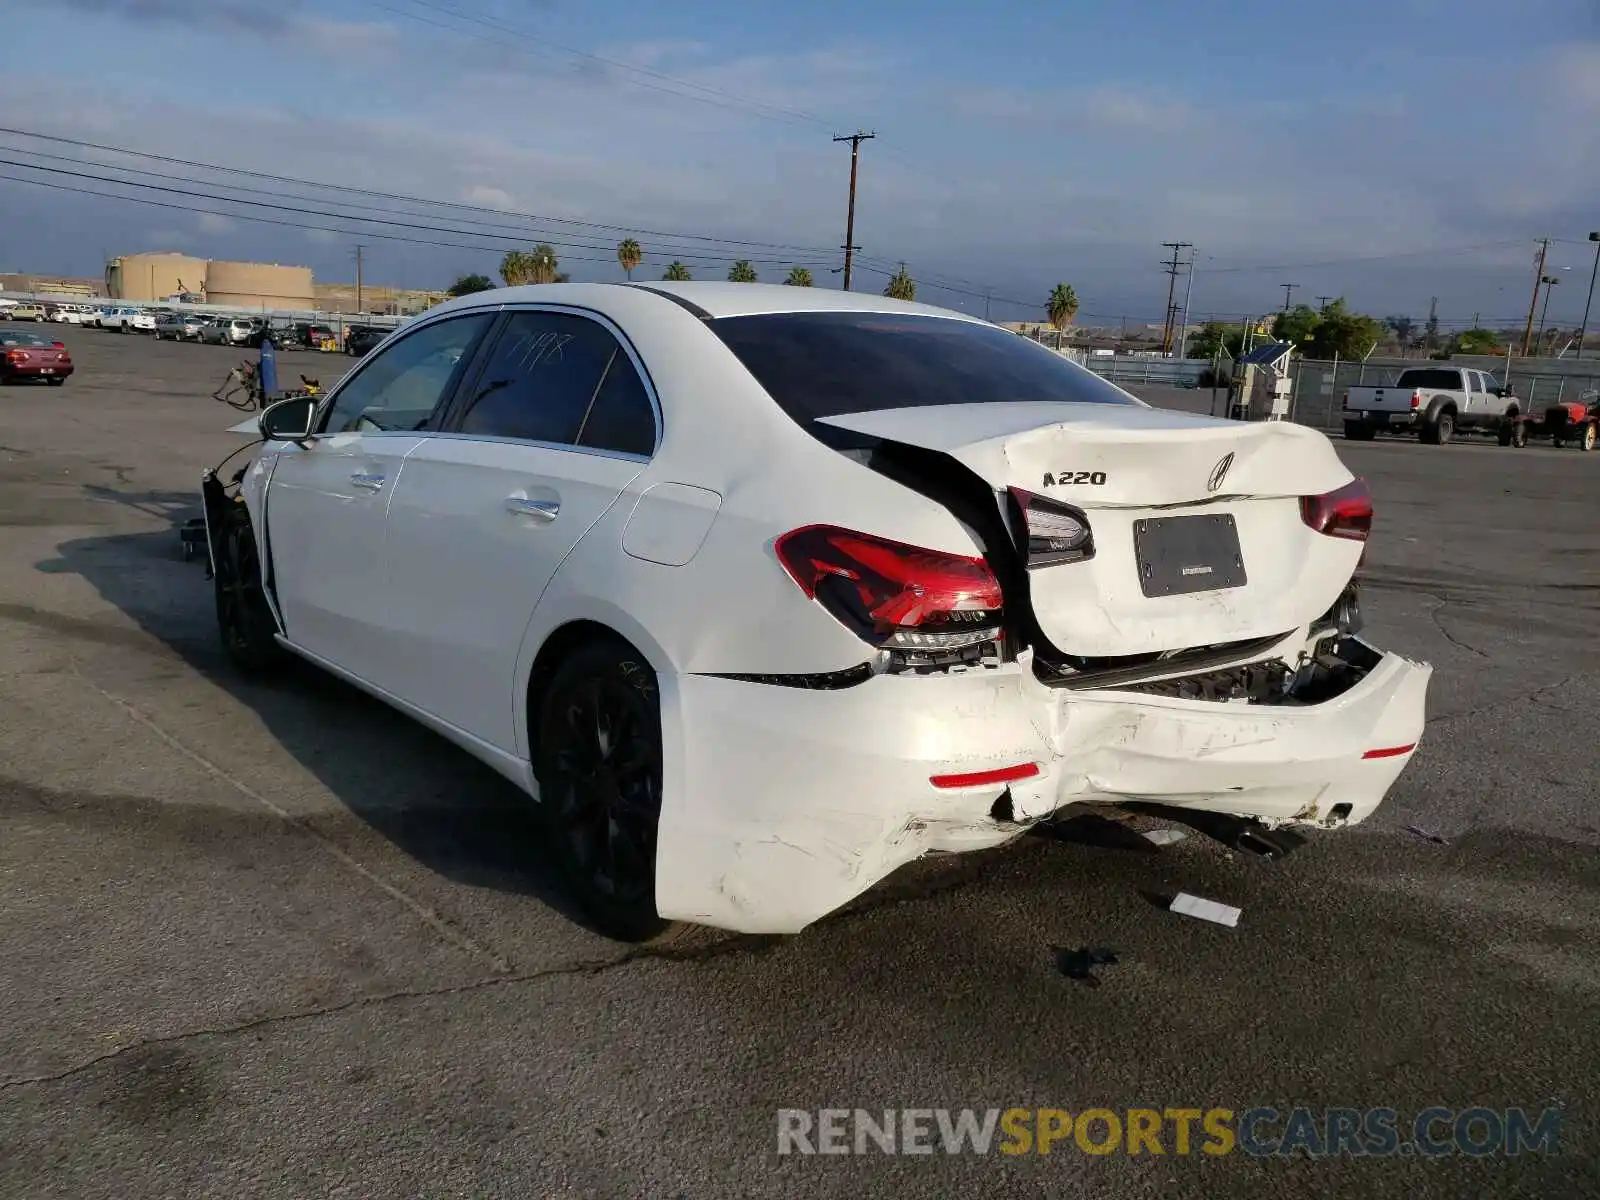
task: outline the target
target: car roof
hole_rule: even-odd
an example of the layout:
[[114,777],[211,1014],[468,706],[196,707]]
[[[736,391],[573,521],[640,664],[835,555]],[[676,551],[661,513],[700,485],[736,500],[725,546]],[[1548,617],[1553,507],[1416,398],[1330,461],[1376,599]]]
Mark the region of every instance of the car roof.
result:
[[646,283],[561,283],[498,288],[465,296],[439,307],[455,311],[513,303],[539,302],[604,308],[610,302],[624,301],[626,293],[648,292],[672,298],[708,318],[802,312],[865,312],[937,316],[983,323],[963,313],[925,304],[897,300],[871,293],[756,283],[658,281]]

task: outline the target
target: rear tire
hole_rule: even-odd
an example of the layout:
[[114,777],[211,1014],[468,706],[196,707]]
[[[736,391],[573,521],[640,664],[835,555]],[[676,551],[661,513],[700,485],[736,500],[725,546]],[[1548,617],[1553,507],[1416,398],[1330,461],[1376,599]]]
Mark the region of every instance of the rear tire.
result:
[[655,673],[641,655],[619,641],[605,640],[582,645],[557,665],[536,719],[534,760],[541,794],[540,806],[552,851],[574,895],[598,932],[619,941],[636,943],[672,941],[689,927],[660,918],[655,905],[656,855],[663,775],[659,696]]
[[62,387],[67,380],[63,377],[53,377],[46,380],[51,387]]
[[1346,440],[1359,441],[1373,440],[1376,430],[1371,426],[1361,422],[1355,422],[1345,421],[1344,426],[1344,436]]
[[1454,415],[1446,411],[1438,414],[1434,420],[1424,425],[1420,433],[1420,438],[1425,444],[1436,445],[1444,445],[1450,441],[1454,431]]

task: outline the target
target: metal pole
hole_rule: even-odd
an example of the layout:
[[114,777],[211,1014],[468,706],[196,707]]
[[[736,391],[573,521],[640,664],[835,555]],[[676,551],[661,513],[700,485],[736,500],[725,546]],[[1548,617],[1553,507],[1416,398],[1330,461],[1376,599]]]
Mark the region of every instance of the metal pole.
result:
[[1189,266],[1184,300],[1181,330],[1176,358],[1182,359],[1186,357],[1187,330],[1189,317],[1193,275],[1195,270],[1195,250],[1191,247]]
[[1544,269],[1550,238],[1539,239],[1540,250],[1536,270],[1535,282],[1522,345],[1521,356],[1525,358],[1530,355],[1530,343],[1540,287],[1544,277]]
[[1591,282],[1585,307],[1582,324],[1579,331],[1577,349],[1575,360],[1581,360],[1583,353],[1583,345],[1586,334],[1596,283],[1596,277],[1600,275],[1600,231],[1594,231],[1589,234],[1589,240],[1596,243],[1595,263],[1591,275]]
[[1553,290],[1553,286],[1560,282],[1555,276],[1544,276],[1543,281],[1545,289],[1545,298],[1540,312],[1539,331],[1536,346],[1539,352],[1539,357],[1543,357],[1543,339],[1546,329],[1548,308]]

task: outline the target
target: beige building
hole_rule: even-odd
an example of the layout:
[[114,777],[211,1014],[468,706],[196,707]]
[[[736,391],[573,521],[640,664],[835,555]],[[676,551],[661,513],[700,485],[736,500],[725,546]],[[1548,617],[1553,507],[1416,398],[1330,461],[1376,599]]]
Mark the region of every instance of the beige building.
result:
[[106,268],[106,288],[112,298],[140,302],[159,301],[183,292],[202,296],[205,303],[247,309],[313,309],[317,305],[312,270],[306,267],[201,259],[177,253],[145,253],[111,259]]

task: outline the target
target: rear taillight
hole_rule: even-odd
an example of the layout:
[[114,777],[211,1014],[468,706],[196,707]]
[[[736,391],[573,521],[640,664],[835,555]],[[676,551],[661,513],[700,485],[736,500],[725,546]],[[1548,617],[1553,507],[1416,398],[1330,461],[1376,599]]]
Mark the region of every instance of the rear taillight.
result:
[[945,651],[978,645],[999,637],[1003,604],[1000,583],[984,559],[930,550],[833,526],[815,525],[797,529],[777,538],[774,549],[781,563],[803,591],[864,640],[883,649],[929,652]]
[[1422,395],[1420,390],[1414,391],[1410,399],[1410,407],[1414,410],[1420,408],[1422,401]]
[[1085,561],[1094,555],[1092,532],[1086,515],[1076,508],[1013,486],[1009,490],[1013,505],[1013,521],[1026,536],[1025,565],[1030,568]]
[[1300,501],[1302,517],[1307,526],[1327,536],[1365,542],[1370,533],[1374,512],[1371,494],[1364,480],[1359,478],[1334,491],[1320,495],[1302,497]]
[[13,363],[17,363],[25,361],[27,356],[26,352],[18,349],[11,349],[6,351],[6,359]]
[[52,344],[55,349],[61,350],[65,350],[65,344],[60,341],[56,341],[52,343]]

